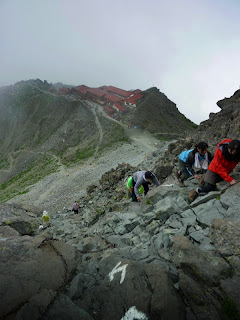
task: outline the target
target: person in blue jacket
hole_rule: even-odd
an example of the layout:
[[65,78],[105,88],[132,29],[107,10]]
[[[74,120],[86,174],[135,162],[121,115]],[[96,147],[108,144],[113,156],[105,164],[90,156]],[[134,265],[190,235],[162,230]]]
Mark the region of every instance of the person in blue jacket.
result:
[[213,156],[208,150],[208,144],[205,142],[200,142],[194,147],[196,148],[188,150],[181,152],[181,153],[178,158],[178,170],[175,171],[176,176],[179,182],[179,186],[184,187],[184,180],[188,179],[189,177],[194,176],[194,178],[199,180],[200,179],[200,175],[198,174],[204,174],[207,170],[209,165],[213,158]]

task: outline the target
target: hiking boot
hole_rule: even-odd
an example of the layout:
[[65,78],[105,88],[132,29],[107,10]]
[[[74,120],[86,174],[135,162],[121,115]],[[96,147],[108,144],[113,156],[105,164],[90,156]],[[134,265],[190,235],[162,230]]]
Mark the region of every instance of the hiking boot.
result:
[[176,176],[179,181],[181,181],[180,175],[177,169],[175,172],[175,174]]
[[198,197],[198,193],[194,190],[191,190],[188,197],[190,198],[188,199],[192,202]]
[[181,187],[185,187],[185,185],[183,181],[181,180],[179,180],[178,185]]
[[199,186],[202,187],[205,185],[205,180],[204,182],[205,175],[203,175],[200,180],[199,182]]

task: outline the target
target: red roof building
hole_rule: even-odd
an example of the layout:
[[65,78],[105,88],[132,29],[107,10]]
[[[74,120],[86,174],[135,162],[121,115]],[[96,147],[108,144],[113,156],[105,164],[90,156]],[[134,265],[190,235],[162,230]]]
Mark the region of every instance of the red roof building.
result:
[[105,91],[97,88],[89,88],[88,87],[87,92],[97,97],[103,97],[106,93]]
[[81,85],[74,88],[77,89],[82,95],[86,95],[88,90],[88,87],[84,85]]
[[79,85],[81,86],[72,87],[71,89],[71,93],[75,95],[79,96],[83,99],[87,98],[86,97],[88,87],[84,85]]
[[137,93],[141,93],[141,90],[139,89],[135,89],[137,90],[132,90],[131,93],[133,94]]
[[105,107],[104,105],[104,110],[109,114],[113,114],[115,111],[113,108],[107,105]]
[[123,98],[125,98],[129,97],[132,93],[132,92],[120,89],[116,87],[112,86],[102,86],[101,88],[109,92],[119,96]]
[[108,102],[112,103],[115,103],[123,100],[123,98],[109,93],[108,93],[107,94],[106,93],[104,97]]
[[88,88],[87,91],[86,98],[90,100],[93,100],[101,104],[105,103],[106,102],[105,97],[104,97],[106,93],[105,91],[98,88]]
[[69,93],[70,93],[70,88],[62,87],[63,88],[59,88],[58,91],[58,95],[65,95]]
[[127,111],[126,108],[125,108],[119,103],[115,103],[114,105],[118,111],[124,112]]
[[127,106],[127,104],[129,105],[136,106],[136,104],[143,96],[142,94],[136,93],[138,94],[134,94],[133,96],[126,99],[125,98],[125,103]]

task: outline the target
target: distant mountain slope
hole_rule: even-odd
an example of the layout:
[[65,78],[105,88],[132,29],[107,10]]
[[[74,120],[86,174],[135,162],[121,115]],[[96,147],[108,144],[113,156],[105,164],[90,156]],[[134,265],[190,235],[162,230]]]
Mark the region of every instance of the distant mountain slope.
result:
[[133,124],[133,125],[146,130],[152,133],[165,133],[174,134],[178,135],[184,133],[184,131],[191,131],[197,127],[196,125],[179,112],[175,104],[156,88],[154,87],[140,93],[144,94],[144,98],[138,102],[137,107],[123,117],[124,122]]
[[10,86],[0,88],[0,201],[5,201],[15,196],[29,191],[29,187],[54,172],[63,171],[68,167],[80,166],[87,161],[91,162],[102,154],[106,149],[110,150],[117,147],[121,144],[129,141],[128,135],[132,134],[125,129],[123,124],[133,124],[139,128],[156,134],[159,139],[170,139],[184,135],[184,131],[192,131],[196,126],[178,111],[175,104],[156,88],[152,88],[142,92],[144,96],[135,108],[128,106],[125,114],[118,112],[120,122],[112,119],[104,112],[103,105],[97,103],[94,99],[90,102],[69,91],[62,95],[58,95],[56,90],[52,90],[53,86],[47,81],[36,80],[22,81]]
[[0,93],[0,180],[1,185],[0,188],[6,194],[8,189],[15,184],[18,193],[21,184],[21,192],[25,192],[28,185],[34,184],[38,180],[47,175],[58,170],[61,165],[69,166],[81,163],[92,157],[100,155],[105,149],[128,140],[122,127],[118,123],[106,118],[102,115],[94,112],[94,108],[89,107],[86,103],[80,100],[76,101],[64,96],[59,96],[48,91],[50,87],[49,83],[39,80],[24,81],[11,86],[1,88]]

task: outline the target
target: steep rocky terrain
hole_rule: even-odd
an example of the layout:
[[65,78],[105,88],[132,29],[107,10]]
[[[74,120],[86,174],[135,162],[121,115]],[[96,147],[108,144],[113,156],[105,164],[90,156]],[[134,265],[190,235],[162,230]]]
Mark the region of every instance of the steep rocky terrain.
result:
[[144,98],[137,104],[137,108],[135,108],[124,116],[123,117],[123,121],[134,125],[142,129],[148,130],[150,132],[156,134],[159,138],[164,139],[172,139],[182,134],[182,138],[186,132],[190,131],[192,132],[197,126],[183,115],[179,111],[174,103],[170,100],[161,92],[155,87],[154,87],[140,93],[144,95]]
[[128,139],[122,126],[115,122],[108,119],[84,102],[80,100],[75,100],[69,97],[59,96],[48,91],[50,85],[46,82],[42,82],[39,80],[31,81],[17,83],[13,86],[2,88],[0,95],[0,186],[0,201],[5,201],[18,194],[28,193],[29,187],[49,175],[67,167],[75,167],[82,164],[90,158],[95,158],[114,146],[128,142]]
[[[45,181],[44,190],[37,190],[42,198],[46,198],[50,195],[45,193],[51,183],[51,193],[54,203],[62,200],[62,192],[58,192],[58,186],[62,187],[67,193],[71,193],[63,182],[69,181],[75,187],[78,179],[88,179],[87,171],[94,172],[89,166],[98,161],[107,163],[106,156],[111,150],[116,149],[120,146],[127,145],[120,154],[130,154],[132,138],[136,133],[144,140],[143,135],[147,136],[144,129],[156,133],[164,130],[164,135],[157,134],[156,139],[164,140],[182,136],[184,130],[193,130],[192,122],[179,113],[175,105],[154,87],[145,93],[141,103],[137,108],[140,112],[133,115],[138,124],[140,130],[128,130],[128,121],[123,117],[121,122],[112,120],[104,111],[102,106],[91,101],[82,100],[79,96],[70,93],[65,95],[58,95],[52,84],[38,79],[18,82],[14,85],[0,88],[0,203],[16,197],[22,198],[27,194],[30,201],[35,203],[36,199],[30,195],[32,189],[39,182]],[[140,143],[139,154],[144,154],[144,147],[149,150],[147,144]],[[96,177],[97,181],[101,176],[109,167],[101,170]],[[150,142],[150,149],[155,150],[151,146],[155,142],[157,148],[157,140],[153,138]],[[117,165],[116,161],[110,161],[109,165],[113,168]],[[145,126],[149,118],[154,124]],[[76,172],[81,172],[85,170],[85,174],[78,176]],[[174,125],[177,132],[171,132]],[[58,89],[62,84],[54,84]],[[133,113],[129,109],[126,115]],[[130,156],[122,161],[129,161]],[[56,183],[61,180],[61,184]]]
[[221,110],[217,113],[210,113],[209,119],[201,123],[198,129],[194,135],[193,135],[195,139],[199,140],[199,139],[207,141],[210,144],[214,145],[226,137],[234,139],[240,139],[240,90],[238,90],[229,98],[225,98],[217,102],[217,104]]
[[[237,127],[239,103],[235,93],[235,98],[229,98],[220,112],[211,116],[209,120],[201,124],[195,134],[171,143],[164,143],[130,129],[132,141],[83,166],[87,171],[89,180],[84,186],[87,190],[77,199],[80,203],[80,215],[74,215],[71,211],[70,196],[65,199],[66,207],[57,209],[57,203],[51,206],[58,190],[62,196],[72,172],[60,170],[57,177],[51,174],[41,190],[39,181],[37,189],[40,199],[44,186],[47,190],[60,177],[59,183],[64,189],[53,189],[47,195],[50,199],[45,208],[40,200],[37,207],[32,205],[34,191],[16,196],[10,203],[0,205],[0,267],[2,271],[0,277],[0,317],[7,319],[111,319],[127,320],[138,319],[176,319],[201,320],[210,319],[228,320],[240,318],[240,239],[239,184],[230,187],[225,181],[218,184],[218,190],[202,196],[191,203],[188,202],[188,192],[197,186],[197,181],[190,179],[186,182],[186,188],[180,188],[172,172],[176,163],[178,153],[183,149],[192,147],[200,138],[207,140],[213,153],[216,143],[225,138],[239,138],[239,133],[235,131]],[[126,196],[126,180],[136,169],[153,169],[162,184],[158,187],[151,186],[149,194],[139,203],[132,203]],[[219,119],[223,119],[227,129],[226,136],[218,135]],[[72,174],[71,184],[81,188],[80,176]],[[49,211],[50,220],[46,222],[41,221],[42,209]],[[240,181],[239,166],[233,172],[234,179]],[[90,175],[91,165],[93,174],[98,169],[98,174]],[[15,205],[14,200],[23,203]],[[236,117],[231,117],[236,110]]]

